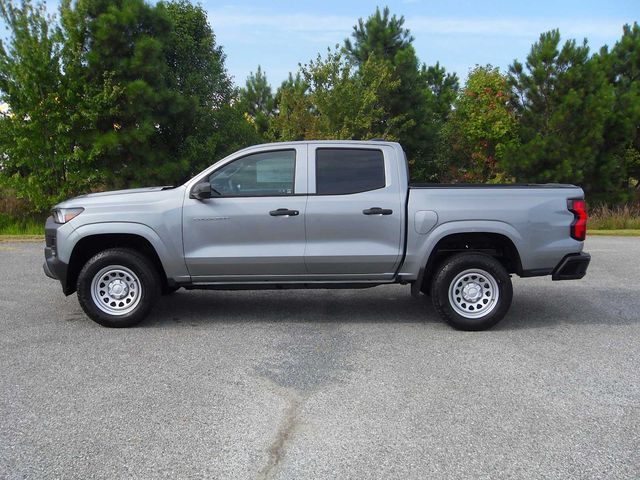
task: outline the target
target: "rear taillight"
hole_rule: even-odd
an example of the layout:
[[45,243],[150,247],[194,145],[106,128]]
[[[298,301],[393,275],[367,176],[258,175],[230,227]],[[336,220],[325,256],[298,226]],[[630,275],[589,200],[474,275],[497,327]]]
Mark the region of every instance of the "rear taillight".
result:
[[586,203],[584,199],[568,199],[568,210],[574,214],[574,219],[570,227],[570,234],[573,239],[580,241],[584,241],[586,237],[587,221]]

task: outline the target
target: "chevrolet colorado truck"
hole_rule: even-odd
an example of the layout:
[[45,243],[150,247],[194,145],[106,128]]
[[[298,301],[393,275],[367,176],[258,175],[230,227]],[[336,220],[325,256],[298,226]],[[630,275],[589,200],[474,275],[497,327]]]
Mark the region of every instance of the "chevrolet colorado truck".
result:
[[251,146],[224,158],[181,186],[144,188],[88,194],[57,204],[46,222],[45,274],[60,281],[64,294],[76,293],[86,315],[107,327],[129,327],[148,316],[159,296],[179,289],[360,288],[395,283],[410,285],[412,295],[429,294],[438,313],[453,327],[465,330],[487,330],[506,315],[512,300],[511,274],[527,277],[550,275],[553,280],[581,279],[586,273],[591,257],[583,251],[587,218],[583,191],[576,186],[556,184],[534,185],[409,185],[407,158],[398,143],[382,141],[308,141]]

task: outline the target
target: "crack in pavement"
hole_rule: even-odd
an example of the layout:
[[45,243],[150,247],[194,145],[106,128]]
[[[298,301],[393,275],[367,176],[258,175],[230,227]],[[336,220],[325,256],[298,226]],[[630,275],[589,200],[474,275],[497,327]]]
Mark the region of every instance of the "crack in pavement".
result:
[[269,458],[267,463],[263,469],[259,473],[258,479],[263,480],[273,479],[278,472],[278,468],[285,455],[287,444],[293,436],[299,423],[299,414],[301,407],[304,402],[303,398],[290,392],[287,399],[288,404],[284,411],[283,418],[279,426],[274,440],[269,449]]
[[[276,355],[256,366],[255,371],[264,380],[270,383],[287,403],[274,438],[269,447],[267,463],[257,477],[262,480],[273,479],[279,472],[285,458],[286,452],[301,423],[302,408],[309,397],[321,389],[340,380],[349,369],[347,359],[353,347],[350,335],[332,324],[320,324],[313,327],[290,325],[286,325],[287,338],[281,342],[281,348],[274,349]],[[314,335],[310,335],[310,330],[316,331]]]

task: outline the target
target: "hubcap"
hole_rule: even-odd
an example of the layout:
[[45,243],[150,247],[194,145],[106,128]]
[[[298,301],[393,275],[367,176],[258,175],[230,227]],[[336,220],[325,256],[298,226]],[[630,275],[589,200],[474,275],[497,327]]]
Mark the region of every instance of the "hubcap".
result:
[[463,287],[462,291],[462,295],[465,300],[472,303],[475,303],[482,298],[483,293],[482,286],[474,282],[470,282]]
[[126,267],[118,265],[104,267],[93,277],[91,289],[92,300],[97,307],[102,311],[108,314],[117,316],[124,315],[135,309],[141,299],[142,289],[139,279],[133,271]]
[[108,292],[111,297],[117,299],[121,299],[127,296],[129,289],[126,283],[119,279],[111,281],[108,285]]
[[458,274],[451,283],[449,289],[449,301],[454,310],[460,315],[466,318],[480,318],[486,316],[496,307],[499,297],[499,290],[497,282],[493,276],[484,270],[478,269],[468,269]]

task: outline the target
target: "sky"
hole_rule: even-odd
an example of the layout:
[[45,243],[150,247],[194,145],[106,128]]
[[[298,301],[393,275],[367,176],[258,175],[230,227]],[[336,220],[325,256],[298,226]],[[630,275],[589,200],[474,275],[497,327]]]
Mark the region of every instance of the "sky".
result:
[[201,3],[207,12],[217,38],[227,55],[226,67],[237,85],[243,85],[248,74],[260,64],[274,88],[292,72],[296,72],[299,63],[305,63],[349,36],[358,18],[366,18],[375,11],[376,6],[388,6],[393,14],[404,16],[406,25],[415,37],[414,46],[420,61],[429,65],[439,62],[449,71],[454,71],[464,80],[472,66],[490,64],[505,70],[516,59],[524,61],[531,46],[543,31],[559,28],[564,39],[587,39],[593,52],[606,44],[611,46],[621,37],[623,24],[640,20],[640,0],[534,0],[530,1],[414,0],[390,0],[385,3],[355,0],[291,1],[286,0],[229,2],[205,0]]
[[[623,24],[640,20],[640,0],[494,0],[389,0],[384,3],[359,0],[311,0],[231,1],[199,0],[206,11],[219,43],[227,55],[226,68],[238,86],[244,85],[247,75],[261,65],[274,89],[292,72],[297,71],[299,63],[305,63],[348,38],[359,18],[365,18],[372,14],[377,6],[388,6],[393,14],[405,16],[405,24],[415,37],[414,46],[420,61],[430,65],[440,62],[449,72],[456,72],[463,81],[472,66],[491,64],[505,71],[515,58],[524,62],[531,46],[543,31],[559,28],[564,40],[574,38],[581,42],[586,37],[593,52],[605,45],[611,46],[621,37]],[[47,7],[51,12],[57,9],[58,1],[48,0]]]

